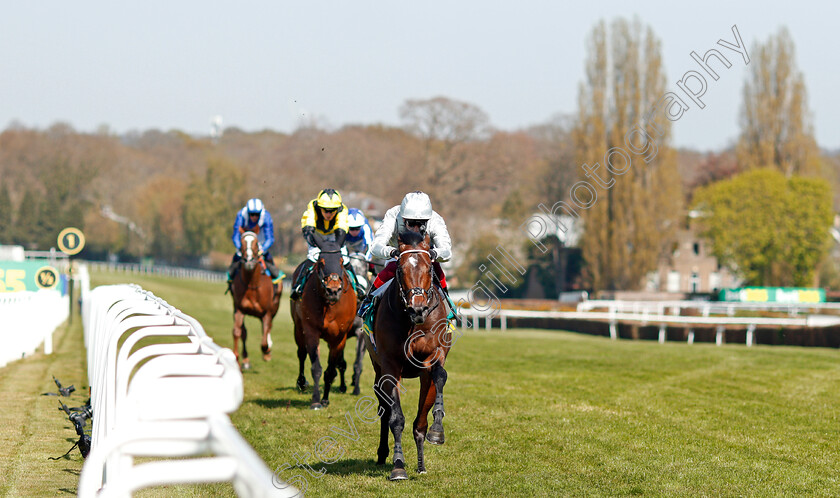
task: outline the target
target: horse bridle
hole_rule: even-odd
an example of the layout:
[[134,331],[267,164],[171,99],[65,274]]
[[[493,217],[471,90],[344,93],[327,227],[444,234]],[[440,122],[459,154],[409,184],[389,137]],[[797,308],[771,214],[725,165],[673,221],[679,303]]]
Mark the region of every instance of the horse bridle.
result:
[[[410,249],[399,253],[397,260],[397,267],[396,276],[399,289],[399,295],[406,310],[410,309],[410,299],[416,296],[424,296],[430,303],[434,294],[433,288],[433,284],[430,284],[429,288],[425,289],[418,287],[411,288],[406,291],[403,286],[403,273],[400,262],[403,255],[414,253],[423,253],[430,256],[431,261],[431,255],[429,251],[421,249]],[[434,266],[430,264],[429,272],[434,276]],[[430,309],[429,312],[434,309],[437,305]],[[435,282],[433,277],[430,282]]]
[[[317,272],[319,278],[320,284],[322,288],[326,289],[325,282],[324,282],[326,277],[323,272],[324,265],[318,265]],[[341,252],[339,248],[336,250],[321,250],[320,253],[327,253],[332,254]],[[345,283],[342,274],[341,278],[342,282],[341,287],[343,291]]]

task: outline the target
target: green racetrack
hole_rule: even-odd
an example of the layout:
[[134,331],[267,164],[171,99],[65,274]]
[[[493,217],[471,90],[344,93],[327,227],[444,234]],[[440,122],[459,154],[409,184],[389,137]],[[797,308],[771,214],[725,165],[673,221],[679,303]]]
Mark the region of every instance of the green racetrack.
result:
[[[309,496],[603,496],[628,495],[711,496],[761,495],[836,496],[839,490],[837,472],[840,402],[840,364],[837,350],[812,348],[723,346],[617,340],[556,331],[521,330],[468,332],[454,344],[447,362],[445,445],[426,445],[427,475],[415,474],[416,452],[410,428],[417,410],[418,380],[408,379],[402,406],[407,419],[404,439],[409,481],[387,482],[391,466],[375,466],[379,423],[365,424],[354,414],[357,397],[339,393],[334,385],[329,409],[309,411],[310,393],[299,393],[294,386],[298,371],[288,301],[284,296],[273,330],[273,361],[266,363],[260,357],[257,319],[247,318],[253,369],[244,373],[245,392],[243,405],[230,419],[272,469],[299,461],[325,473],[317,478],[299,467],[283,474],[287,479],[296,474],[306,477]],[[56,333],[56,354],[46,357],[40,353],[0,369],[0,390],[9,420],[0,431],[5,442],[0,452],[0,494],[31,496],[74,494],[82,461],[76,450],[63,460],[49,461],[46,456],[59,456],[72,445],[73,427],[60,416],[55,398],[38,396],[53,389],[51,373],[67,384],[87,387],[79,319]],[[126,274],[93,274],[92,285],[134,282],[198,319],[220,346],[231,347],[231,297],[223,294],[225,284]],[[343,453],[336,463],[324,465],[313,454],[318,440],[337,429],[348,430],[347,413],[359,434],[356,441],[340,436]],[[139,496],[214,496],[234,494],[229,484],[150,489]],[[365,358],[362,395],[372,395],[373,374],[369,359]],[[349,367],[354,359],[355,339],[349,339],[345,355]],[[72,400],[81,404],[86,397],[76,394]]]

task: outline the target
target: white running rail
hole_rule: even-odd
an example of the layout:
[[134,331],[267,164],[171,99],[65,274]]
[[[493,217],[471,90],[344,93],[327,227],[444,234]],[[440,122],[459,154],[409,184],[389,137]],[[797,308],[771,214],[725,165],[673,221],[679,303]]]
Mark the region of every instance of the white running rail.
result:
[[[93,413],[92,449],[85,462],[79,482],[79,496],[129,496],[137,490],[149,487],[182,483],[231,482],[239,496],[290,497],[300,493],[290,485],[280,489],[281,482],[231,424],[228,415],[238,409],[243,399],[242,377],[232,351],[215,344],[196,320],[136,285],[100,286],[84,295],[83,318]],[[168,342],[136,347],[140,339],[167,338]],[[133,458],[143,456],[159,459],[136,465]]]
[[4,293],[0,293],[0,368],[12,361],[33,353],[43,341],[45,354],[52,354],[52,333],[69,317],[69,297],[63,295],[57,290],[40,290]]

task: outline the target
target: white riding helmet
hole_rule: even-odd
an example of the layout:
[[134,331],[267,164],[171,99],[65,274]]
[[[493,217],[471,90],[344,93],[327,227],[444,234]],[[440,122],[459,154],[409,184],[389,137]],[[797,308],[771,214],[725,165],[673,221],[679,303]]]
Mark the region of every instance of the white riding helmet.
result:
[[365,223],[365,219],[364,214],[360,211],[354,211],[349,213],[348,218],[350,228],[361,228]]
[[261,200],[257,198],[253,198],[248,201],[246,205],[246,209],[248,213],[260,213],[264,210],[264,206]]
[[431,218],[433,213],[432,205],[428,195],[420,191],[407,193],[400,206],[400,215],[404,220],[408,219],[415,220],[427,220]]

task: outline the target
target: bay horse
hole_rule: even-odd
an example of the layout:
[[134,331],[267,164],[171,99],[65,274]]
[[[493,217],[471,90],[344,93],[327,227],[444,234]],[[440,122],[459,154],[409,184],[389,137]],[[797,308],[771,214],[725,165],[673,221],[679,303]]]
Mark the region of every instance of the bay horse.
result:
[[250,369],[250,364],[246,347],[247,331],[244,321],[246,315],[257,317],[262,321],[262,339],[261,346],[264,361],[270,361],[272,343],[270,335],[273,319],[279,309],[282,288],[275,289],[271,276],[265,274],[266,266],[263,258],[259,251],[258,233],[259,225],[250,231],[240,228],[241,253],[242,257],[232,279],[231,288],[234,308],[233,349],[238,363],[240,358],[239,349],[239,340],[242,339],[242,369]]
[[[401,406],[399,390],[404,390],[400,383],[403,378],[420,378],[419,407],[413,426],[413,433],[417,448],[418,463],[417,471],[422,474],[426,472],[423,449],[424,440],[432,444],[443,444],[445,439],[442,421],[444,416],[443,391],[447,376],[444,364],[452,342],[446,301],[434,283],[435,279],[430,253],[430,235],[407,231],[399,235],[399,254],[396,274],[388,289],[384,291],[373,321],[373,343],[370,336],[365,336],[366,345],[375,370],[375,391],[379,400],[381,425],[377,464],[384,465],[389,454],[389,427],[395,440],[393,461],[394,465],[389,480],[407,479],[402,443],[402,437],[405,421]],[[428,428],[428,412],[433,407],[434,424]]]
[[[353,330],[356,308],[356,296],[348,274],[344,271],[340,249],[335,242],[321,239],[316,236],[316,241],[321,250],[319,260],[315,263],[310,276],[304,285],[300,299],[291,301],[291,313],[294,324],[294,334],[300,366],[297,387],[302,391],[306,386],[304,367],[307,353],[310,359],[313,389],[311,409],[320,409],[329,405],[329,392],[338,370],[340,377],[339,392],[346,393],[344,350],[348,333]],[[319,343],[322,338],[329,346],[328,364],[324,377],[324,393],[321,399],[319,387],[322,370],[319,358]],[[303,261],[296,269],[293,276],[294,282],[307,261]]]

